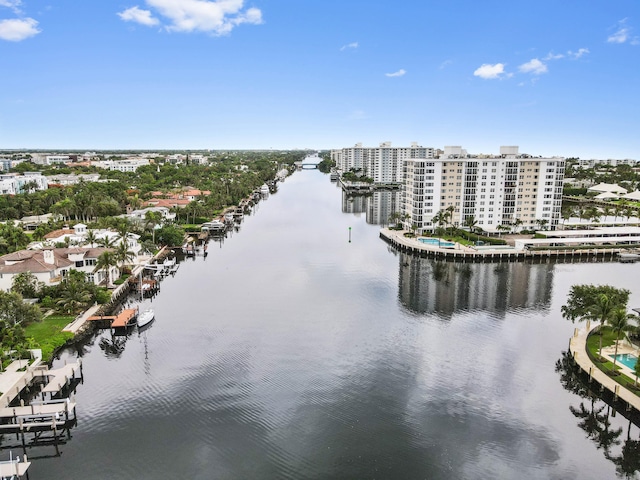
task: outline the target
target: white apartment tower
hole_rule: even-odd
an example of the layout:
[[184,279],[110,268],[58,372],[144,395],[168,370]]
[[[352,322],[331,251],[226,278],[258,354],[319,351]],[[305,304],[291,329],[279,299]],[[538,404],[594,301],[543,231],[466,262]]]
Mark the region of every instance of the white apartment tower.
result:
[[420,146],[414,141],[410,147],[392,147],[390,142],[383,142],[377,147],[363,147],[360,142],[353,147],[336,150],[332,150],[331,157],[336,164],[336,168],[341,172],[347,172],[353,169],[373,179],[375,183],[401,183],[403,179],[403,163],[404,159],[423,158],[434,158],[434,149]]
[[520,225],[523,229],[540,227],[556,229],[560,216],[565,161],[561,157],[545,158],[520,155],[516,146],[500,147],[500,156],[472,156],[460,147],[445,147],[444,154],[436,158],[413,158],[404,160],[404,188],[402,202],[402,212],[407,215],[406,227],[415,226],[419,232],[430,231],[436,228],[431,219],[441,210],[453,209],[451,221],[454,225],[464,226],[470,217],[475,220],[477,226],[487,231],[497,231],[499,225]]

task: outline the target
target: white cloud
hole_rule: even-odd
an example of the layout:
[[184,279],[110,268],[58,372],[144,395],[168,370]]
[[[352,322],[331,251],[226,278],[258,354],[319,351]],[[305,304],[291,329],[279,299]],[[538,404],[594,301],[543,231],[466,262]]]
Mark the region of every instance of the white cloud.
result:
[[20,14],[21,12],[20,10],[21,0],[0,0],[0,7],[4,7],[11,8],[14,12],[15,13]]
[[26,18],[24,19],[9,19],[0,21],[0,39],[15,42],[21,41],[40,33],[40,31],[37,27],[39,22],[31,18]]
[[570,56],[571,56],[576,59],[580,58],[585,55],[590,53],[589,49],[585,48],[581,48],[576,52],[569,51],[566,53]]
[[485,79],[494,79],[501,78],[501,75],[505,74],[504,69],[505,65],[501,63],[498,63],[493,65],[489,64],[484,64],[474,71],[473,75]]
[[253,24],[262,24],[262,12],[256,8],[243,9],[244,0],[146,0],[146,4],[170,22],[166,27],[167,31],[184,32],[204,32],[216,35],[228,34],[236,26],[244,23]]
[[407,72],[403,69],[401,69],[397,71],[392,73],[385,73],[385,76],[390,77],[400,77],[405,75],[406,73]]
[[141,10],[138,6],[134,6],[116,14],[124,21],[130,21],[144,25],[151,26],[159,24],[159,20],[156,18],[154,18],[149,10]]
[[519,66],[519,71],[523,73],[531,73],[535,75],[539,75],[548,72],[547,66],[543,62],[536,58],[535,58]]
[[625,18],[618,22],[617,30],[611,35],[607,39],[607,43],[619,43],[617,44],[627,43],[627,42],[633,45],[638,45],[640,42],[639,36],[633,36],[631,27],[627,26],[627,19]]
[[442,70],[443,69],[444,69],[453,63],[453,61],[451,60],[444,60],[446,61],[442,62],[438,68]]
[[563,54],[555,54],[551,52],[550,53],[542,59],[545,61],[554,60],[558,60],[564,58],[565,55]]
[[357,49],[359,46],[358,42],[353,42],[342,46],[339,51],[343,51],[347,49]]

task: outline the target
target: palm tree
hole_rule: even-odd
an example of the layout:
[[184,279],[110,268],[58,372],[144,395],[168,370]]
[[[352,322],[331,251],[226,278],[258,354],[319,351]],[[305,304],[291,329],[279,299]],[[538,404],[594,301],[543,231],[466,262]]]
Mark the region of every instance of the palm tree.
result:
[[131,232],[132,228],[131,224],[125,219],[122,220],[115,225],[115,230],[118,234],[119,239],[124,243],[128,243],[127,242],[128,237]]
[[616,340],[614,357],[613,368],[612,372],[615,372],[615,367],[617,359],[618,346],[618,342],[622,333],[630,330],[633,327],[628,323],[628,319],[633,318],[633,315],[628,314],[626,308],[616,308],[612,313],[609,319],[609,323],[613,332],[616,334]]
[[445,210],[440,210],[433,216],[432,221],[435,225],[440,226],[443,224],[445,224],[447,219],[447,215]]
[[473,215],[469,215],[471,216],[466,216],[464,220],[464,226],[468,227],[470,232],[474,232],[478,222],[477,221]]
[[82,282],[72,279],[65,282],[61,297],[56,303],[61,306],[66,314],[72,314],[77,312],[82,308],[88,305],[92,298],[91,294]]
[[517,233],[523,222],[520,218],[515,218],[515,220],[513,222],[514,232]]
[[114,252],[109,250],[108,250],[99,255],[96,265],[96,270],[101,270],[105,271],[106,275],[106,286],[108,287],[111,285],[110,270],[113,267],[118,265],[118,261]]
[[96,243],[105,248],[110,248],[110,249],[114,248],[116,244],[116,240],[113,237],[109,236],[105,236],[100,238],[99,238]]
[[162,213],[155,211],[147,211],[145,215],[145,230],[151,224],[152,237],[152,241],[155,246],[155,227],[162,222]]
[[446,208],[446,213],[445,220],[452,228],[453,226],[453,216],[455,212],[455,207],[454,205],[450,205],[450,206]]
[[115,256],[117,261],[123,264],[131,263],[136,257],[136,255],[131,249],[130,251],[126,242],[122,242],[116,246],[115,251]]
[[611,316],[613,311],[620,306],[613,303],[607,294],[601,293],[596,298],[593,304],[588,308],[589,314],[585,317],[589,320],[595,320],[600,322],[600,333],[599,355],[601,358],[602,346],[602,328]]
[[548,223],[548,220],[546,219],[536,219],[535,222],[538,226],[540,230],[544,230],[547,228],[545,228]]
[[96,243],[98,243],[98,239],[96,235],[94,230],[87,230],[87,233],[85,237],[85,241],[89,244],[91,248],[94,248]]
[[507,225],[500,224],[495,228],[497,228],[499,235],[500,238],[501,232],[509,231],[510,229],[511,228]]

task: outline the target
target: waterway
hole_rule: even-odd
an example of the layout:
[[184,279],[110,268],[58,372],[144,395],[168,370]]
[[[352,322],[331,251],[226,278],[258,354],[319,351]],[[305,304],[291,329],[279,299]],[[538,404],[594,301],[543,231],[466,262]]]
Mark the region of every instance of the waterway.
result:
[[306,169],[291,176],[223,241],[209,243],[208,256],[184,260],[175,276],[163,280],[159,295],[140,304],[154,307],[157,319],[148,330],[118,339],[114,349],[107,331],[65,352],[56,363],[82,355],[85,382],[77,388],[78,423],[58,457],[53,447],[32,448],[31,480],[42,479],[401,479],[606,479],[640,468],[639,428],[602,401],[589,396],[585,386],[568,375],[563,361],[574,326],[561,318],[560,308],[574,283],[604,283],[632,289],[631,307],[640,307],[638,264],[598,263],[548,263],[460,264],[416,258],[397,252],[379,238],[379,224],[396,201],[391,193],[365,198],[346,198],[326,174]]

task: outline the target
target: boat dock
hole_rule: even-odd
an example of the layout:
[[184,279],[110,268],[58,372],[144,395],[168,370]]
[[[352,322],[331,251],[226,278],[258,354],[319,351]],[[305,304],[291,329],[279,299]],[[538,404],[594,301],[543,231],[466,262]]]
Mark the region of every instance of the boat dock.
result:
[[19,455],[14,458],[11,454],[9,461],[0,461],[0,480],[10,480],[21,479],[26,475],[27,480],[28,478],[27,471],[31,464],[28,460],[25,453],[21,462]]
[[125,328],[134,324],[138,314],[138,308],[134,309],[126,309],[114,316],[95,315],[88,318],[87,321],[96,322],[99,327],[106,328]]
[[[26,365],[26,360],[15,360],[0,375],[0,388],[3,392],[0,396],[0,434],[3,440],[0,449],[21,448],[26,455],[26,447],[53,445],[56,451],[56,456],[60,454],[59,445],[66,442],[70,435],[71,428],[76,425],[76,403],[72,394],[77,385],[83,380],[81,360],[64,364],[61,368],[50,369],[36,359],[30,365]],[[10,466],[0,467],[0,480]],[[15,439],[20,443],[11,443],[11,434],[15,434]],[[75,376],[80,372],[80,377]]]
[[[26,366],[26,360],[19,360],[12,362],[0,376],[0,387],[3,392],[0,396],[0,405],[7,407],[16,402],[25,389],[31,391],[40,383],[43,402],[47,393],[51,399],[62,394],[65,388],[71,388],[83,380],[82,363],[79,358],[77,362],[67,363],[61,368],[51,369],[37,361],[30,365]],[[75,376],[79,371],[80,377]]]

